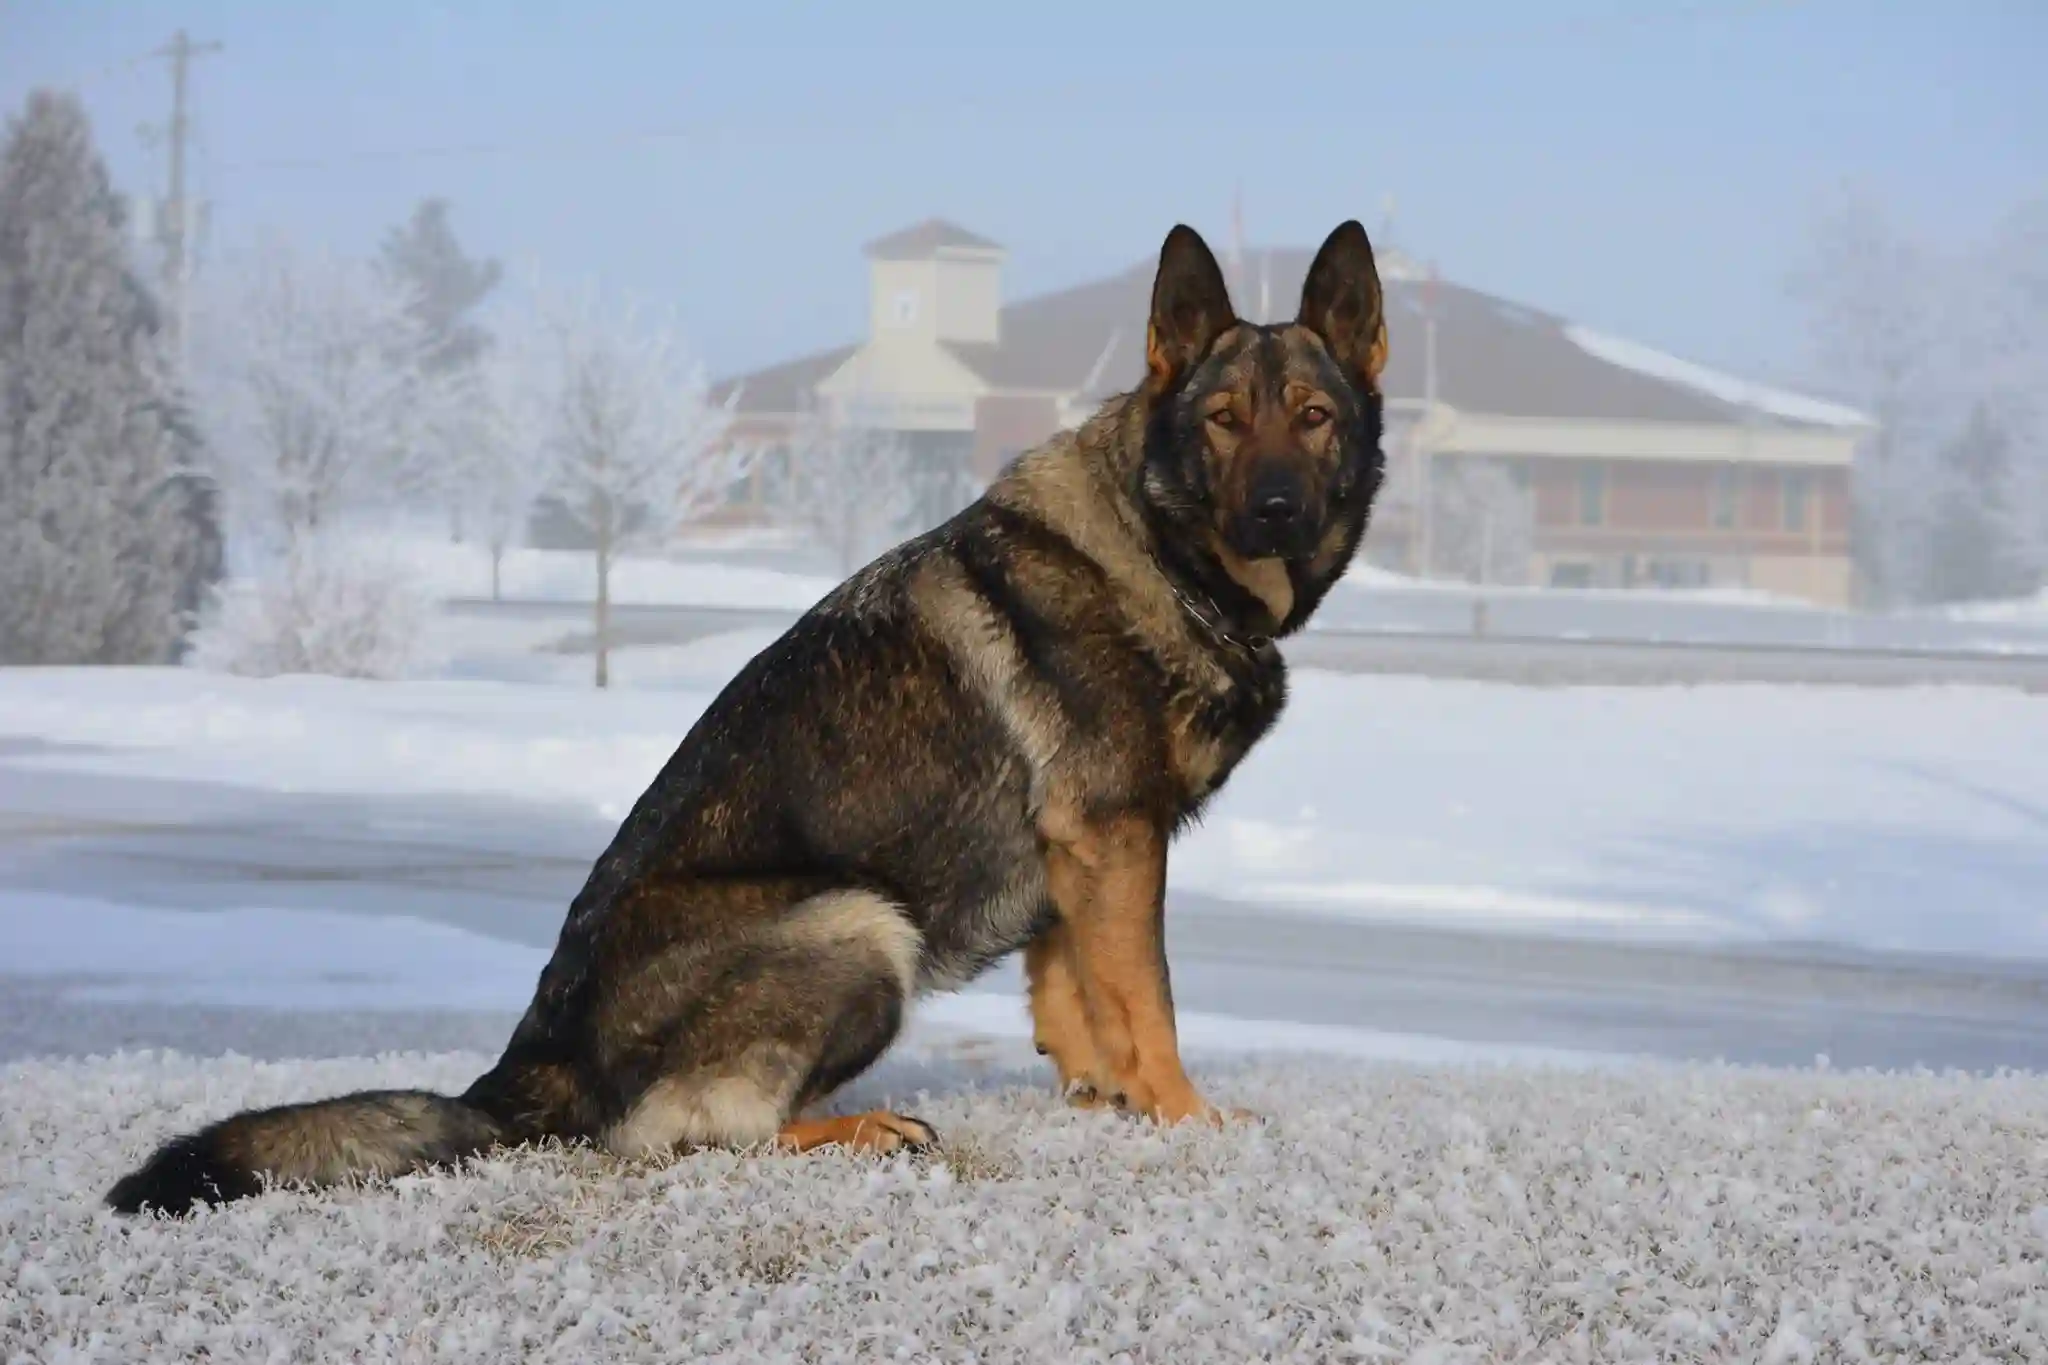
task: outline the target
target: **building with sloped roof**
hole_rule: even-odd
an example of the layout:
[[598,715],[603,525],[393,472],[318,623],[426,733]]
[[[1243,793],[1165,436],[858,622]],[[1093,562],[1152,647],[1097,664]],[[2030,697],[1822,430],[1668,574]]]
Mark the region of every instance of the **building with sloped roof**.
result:
[[[1391,484],[1366,542],[1370,560],[1406,572],[1475,577],[1455,543],[1480,537],[1513,548],[1514,563],[1481,553],[1476,577],[1568,586],[1741,586],[1838,605],[1849,598],[1849,484],[1855,451],[1873,425],[1861,412],[1708,369],[1536,309],[1429,276],[1396,250],[1380,250],[1392,352],[1385,375]],[[1012,302],[1002,299],[1003,248],[952,223],[934,218],[867,244],[871,307],[866,338],[724,381],[739,388],[740,430],[762,438],[816,413],[898,430],[940,488],[924,518],[941,517],[1018,453],[1085,418],[1106,397],[1141,378],[1153,259],[1106,278]],[[1237,252],[1227,266],[1239,314],[1257,322],[1291,316],[1313,248]],[[1482,465],[1496,471],[1477,523],[1463,473]]]

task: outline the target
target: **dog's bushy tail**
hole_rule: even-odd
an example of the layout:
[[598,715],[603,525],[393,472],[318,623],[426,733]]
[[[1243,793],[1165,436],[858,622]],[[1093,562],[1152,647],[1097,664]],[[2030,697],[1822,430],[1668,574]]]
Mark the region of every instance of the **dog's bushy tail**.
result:
[[321,1187],[357,1178],[386,1178],[460,1160],[482,1152],[506,1138],[504,1127],[490,1115],[463,1100],[418,1090],[378,1090],[236,1114],[196,1132],[166,1141],[144,1164],[114,1185],[105,1200],[117,1212],[134,1214],[147,1210],[182,1216],[198,1205],[220,1203],[260,1193],[267,1181]]

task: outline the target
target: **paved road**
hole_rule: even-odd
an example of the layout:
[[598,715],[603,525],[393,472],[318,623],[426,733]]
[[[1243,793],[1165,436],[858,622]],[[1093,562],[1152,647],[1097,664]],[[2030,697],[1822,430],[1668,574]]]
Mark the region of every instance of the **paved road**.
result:
[[[1803,1065],[1825,1052],[1836,1066],[2048,1067],[2048,965],[1881,959],[1820,951],[1717,953],[1476,935],[1273,916],[1250,907],[1177,895],[1168,922],[1177,1001],[1183,1008],[1245,1017],[1374,1028],[1466,1040]],[[370,934],[379,915],[413,915],[536,946],[552,944],[563,910],[612,828],[571,810],[473,799],[361,798],[267,793],[187,782],[156,782],[17,767],[0,754],[0,913],[11,892],[37,889],[201,913],[237,906],[316,908],[362,915]],[[273,1056],[404,1047],[494,1047],[510,1026],[510,1015],[395,1013],[282,1016],[261,1011],[88,1003],[68,995],[68,982],[8,975],[0,963],[0,1057],[153,1045]],[[1015,993],[1020,979],[1008,963],[977,988]]]
[[[1729,682],[1855,686],[1904,686],[1969,683],[2048,693],[2048,652],[1940,651],[1930,648],[1847,648],[1796,643],[1707,644],[1644,640],[1585,640],[1502,634],[1497,620],[1488,636],[1338,628],[1307,631],[1286,642],[1288,658],[1300,665],[1347,673],[1385,673],[1543,685],[1654,685]],[[677,645],[732,630],[782,630],[797,614],[773,609],[631,605],[614,608],[614,646]],[[592,642],[587,608],[577,603],[462,600],[447,605],[457,615],[561,624],[562,635],[552,648],[567,652],[589,652]]]

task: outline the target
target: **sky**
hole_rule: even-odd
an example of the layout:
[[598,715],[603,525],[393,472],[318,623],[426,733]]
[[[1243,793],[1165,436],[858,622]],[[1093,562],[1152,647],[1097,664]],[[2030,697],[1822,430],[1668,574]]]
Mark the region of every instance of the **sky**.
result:
[[2048,90],[2036,73],[2048,40],[2048,6],[2037,1],[1643,0],[1405,4],[1310,0],[1289,4],[847,4],[467,3],[0,0],[0,103],[11,115],[36,85],[73,87],[85,100],[109,166],[124,190],[161,192],[165,157],[139,133],[169,109],[167,65],[146,58],[179,28],[224,45],[193,68],[194,182],[213,212],[206,264],[262,230],[364,254],[424,196],[446,196],[464,245],[515,268],[632,293],[673,312],[693,349],[721,376],[859,337],[867,322],[863,242],[936,213],[1007,247],[1004,290],[1012,298],[1078,283],[1151,259],[1171,224],[1186,220],[1223,248],[1236,193],[1251,245],[1312,245],[1347,216],[1466,284],[1764,380],[1800,377],[1804,335],[1784,285],[1819,197],[1847,179],[1867,185],[1937,249],[1967,251],[2023,196],[2048,192]]

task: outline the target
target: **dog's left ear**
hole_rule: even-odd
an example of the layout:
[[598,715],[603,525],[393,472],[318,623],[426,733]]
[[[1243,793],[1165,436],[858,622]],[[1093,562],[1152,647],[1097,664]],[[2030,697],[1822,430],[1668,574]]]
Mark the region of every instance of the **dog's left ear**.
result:
[[1223,274],[1211,250],[1195,230],[1181,223],[1170,231],[1163,244],[1153,290],[1147,338],[1147,390],[1155,396],[1169,392],[1221,334],[1237,322]]
[[1375,391],[1389,351],[1382,292],[1374,255],[1366,231],[1357,220],[1348,220],[1333,231],[1320,248],[1305,279],[1297,323],[1317,332],[1346,371]]

